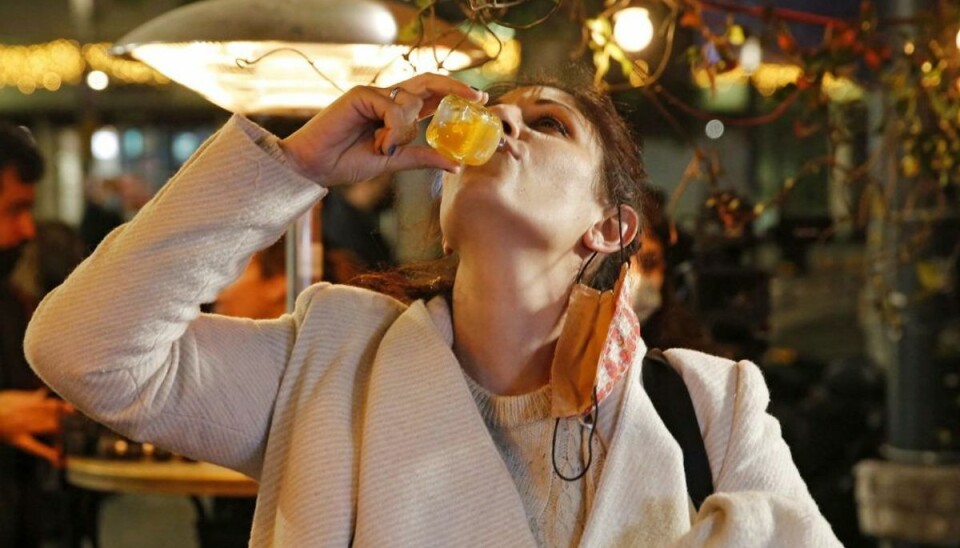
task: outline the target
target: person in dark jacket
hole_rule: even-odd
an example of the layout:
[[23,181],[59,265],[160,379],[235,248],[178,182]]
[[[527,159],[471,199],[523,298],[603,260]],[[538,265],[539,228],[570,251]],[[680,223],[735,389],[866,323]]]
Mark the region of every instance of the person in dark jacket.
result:
[[665,349],[674,348],[684,348],[710,353],[719,353],[706,328],[680,297],[678,266],[683,260],[685,242],[680,232],[664,211],[665,197],[660,191],[650,189],[645,211],[645,225],[640,237],[641,244],[631,264],[640,281],[633,289],[633,306],[641,325],[642,337],[649,347]]
[[23,338],[33,307],[33,299],[10,283],[11,276],[25,247],[37,234],[32,212],[35,196],[35,183],[43,176],[44,164],[40,152],[28,131],[20,127],[0,124],[0,546],[34,547],[40,544],[43,527],[40,478],[44,469],[57,462],[57,451],[40,436],[56,432],[61,414],[68,408],[63,402],[51,397],[41,381],[33,373],[23,355]]

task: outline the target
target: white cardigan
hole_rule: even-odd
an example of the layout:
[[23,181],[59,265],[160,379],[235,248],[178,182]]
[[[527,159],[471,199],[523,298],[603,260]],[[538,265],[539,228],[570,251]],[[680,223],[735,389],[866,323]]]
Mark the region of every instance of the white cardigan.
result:
[[[286,168],[270,135],[245,119],[235,116],[195,155],[133,221],[113,232],[64,284],[45,299],[34,316],[25,343],[30,362],[47,383],[84,412],[136,440],[148,440],[188,456],[234,468],[261,481],[251,546],[534,546],[521,499],[479,413],[451,348],[453,336],[448,306],[441,298],[406,306],[381,294],[320,283],[299,296],[295,313],[276,320],[255,321],[200,314],[199,303],[211,301],[239,273],[254,252],[276,240],[287,226],[326,192]],[[738,363],[679,349],[668,354],[689,387],[706,445],[717,491],[691,520],[680,451],[641,387],[639,361],[631,369],[622,409],[580,545],[584,546],[835,546],[839,544],[808,493],[781,438],[778,422],[765,413],[769,395],[758,368],[749,362]]]

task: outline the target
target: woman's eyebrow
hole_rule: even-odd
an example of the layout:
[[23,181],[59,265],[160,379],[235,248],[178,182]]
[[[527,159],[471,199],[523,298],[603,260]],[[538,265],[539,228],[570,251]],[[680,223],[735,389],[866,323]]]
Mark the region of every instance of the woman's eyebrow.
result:
[[575,119],[582,123],[584,119],[581,113],[574,108],[562,102],[545,98],[539,98],[533,103],[538,106],[558,106],[566,110]]
[[[557,106],[563,109],[569,113],[569,115],[581,125],[587,125],[586,118],[576,109],[563,102],[552,99],[544,98],[541,97],[535,100],[532,104],[536,106]],[[488,102],[485,106],[490,107],[503,103],[501,96]]]

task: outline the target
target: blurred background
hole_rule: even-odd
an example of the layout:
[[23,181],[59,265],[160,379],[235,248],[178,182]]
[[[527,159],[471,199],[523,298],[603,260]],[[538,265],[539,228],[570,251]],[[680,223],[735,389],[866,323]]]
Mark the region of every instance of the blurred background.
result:
[[[648,236],[636,262],[641,271],[662,281],[647,301],[635,300],[651,346],[695,348],[760,364],[772,392],[770,407],[819,506],[846,546],[960,546],[960,317],[958,313],[958,186],[960,182],[960,11],[954,2],[913,0],[721,0],[443,0],[336,2],[317,0],[187,2],[180,0],[5,0],[0,3],[0,122],[25,127],[46,162],[31,212],[38,232],[13,277],[28,302],[41,298],[114,228],[129,219],[234,111],[284,136],[352,84],[394,82],[422,69],[447,70],[476,87],[544,72],[563,76],[570,62],[580,63],[609,92],[641,139],[652,192]],[[284,241],[264,253],[211,310],[250,317],[274,317],[300,288],[319,279],[346,282],[359,273],[437,256],[435,173],[408,172],[334,193],[290,231]],[[250,496],[202,491],[158,494],[147,489],[97,488],[71,478],[69,468],[39,470],[31,483],[41,488],[39,536],[43,545],[160,546],[245,546]],[[80,459],[170,461],[152,448],[135,448],[80,420],[71,420],[59,449]],[[294,13],[271,38],[254,22]],[[188,7],[198,10],[179,20],[163,18]],[[183,46],[169,51],[143,47],[167,42]]]

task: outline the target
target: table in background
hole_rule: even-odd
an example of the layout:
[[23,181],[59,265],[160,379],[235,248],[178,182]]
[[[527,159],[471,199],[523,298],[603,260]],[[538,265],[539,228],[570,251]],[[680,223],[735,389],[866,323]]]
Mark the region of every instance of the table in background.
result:
[[172,494],[192,496],[233,497],[251,497],[257,494],[258,484],[243,474],[205,462],[167,461],[134,461],[112,460],[82,457],[69,457],[66,466],[67,479],[71,484],[89,490],[146,494]]
[[[160,494],[189,496],[196,510],[198,539],[202,546],[223,546],[230,544],[221,539],[226,535],[236,535],[236,531],[223,531],[221,525],[212,522],[198,497],[235,498],[248,498],[257,496],[258,483],[238,472],[205,462],[189,462],[180,460],[162,461],[138,460],[133,461],[79,457],[68,457],[66,467],[66,479],[71,485],[88,491],[137,494]],[[85,515],[87,523],[82,534],[91,540],[96,548],[99,544],[97,526],[99,497],[93,497],[93,501],[81,501],[81,514]],[[248,534],[249,522],[246,528],[241,534]]]

